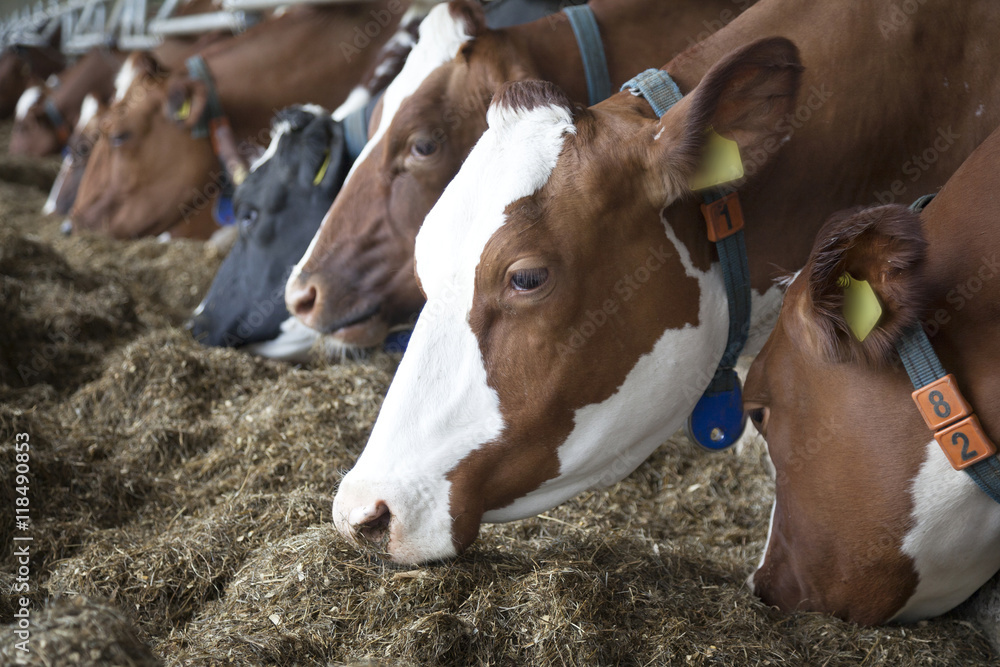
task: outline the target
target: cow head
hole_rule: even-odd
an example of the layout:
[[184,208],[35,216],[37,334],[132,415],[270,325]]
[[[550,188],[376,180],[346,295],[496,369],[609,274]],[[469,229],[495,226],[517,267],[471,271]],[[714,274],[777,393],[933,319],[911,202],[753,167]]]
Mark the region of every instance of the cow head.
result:
[[208,140],[196,139],[170,115],[167,97],[167,74],[149,54],[136,53],[124,64],[120,78],[127,74],[128,86],[119,83],[115,101],[100,123],[100,134],[93,148],[70,216],[75,229],[102,231],[118,238],[131,238],[157,234],[180,227],[191,235],[206,237],[214,230],[210,204],[219,191],[218,185],[212,182],[212,174],[221,175],[221,169]]
[[283,110],[275,119],[270,147],[261,159],[254,164],[246,181],[237,188],[234,199],[239,238],[221,266],[207,294],[189,324],[192,334],[205,345],[233,347],[277,338],[282,324],[289,316],[284,306],[284,286],[292,266],[302,256],[342,183],[346,167],[342,125],[334,122],[327,111],[318,107],[297,106]]
[[535,81],[503,85],[488,111],[489,127],[425,221],[416,240],[416,271],[427,301],[364,452],[340,486],[332,513],[341,532],[383,542],[393,561],[416,562],[453,555],[475,540],[481,521],[507,521],[539,513],[588,488],[610,484],[625,476],[683,423],[709,381],[725,345],[728,322],[724,288],[687,182],[699,165],[707,128],[737,140],[745,156],[776,137],[775,122],[794,105],[801,69],[796,48],[784,38],[760,41],[730,54],[709,71],[695,89],[659,120],[645,101],[625,91],[588,110],[573,108],[555,86]]
[[[788,611],[813,610],[833,613],[861,623],[885,622],[902,607],[917,583],[911,560],[901,552],[902,540],[911,523],[910,489],[931,437],[910,400],[912,388],[904,371],[893,367],[898,358],[894,346],[903,331],[917,322],[927,302],[922,274],[925,246],[919,216],[904,207],[892,205],[840,214],[830,219],[819,233],[808,263],[790,283],[775,330],[751,366],[744,391],[745,408],[766,442],[776,473],[776,498],[768,544],[750,586],[767,602]],[[871,285],[884,311],[878,324],[862,343],[852,334],[843,311],[845,292],[838,280],[846,273]]]
[[60,133],[67,130],[63,127],[57,128],[53,120],[46,111],[46,103],[51,100],[51,92],[46,86],[32,86],[25,91],[18,102],[9,148],[11,154],[41,157],[59,152],[65,143],[60,138]]
[[68,141],[59,172],[54,182],[47,200],[43,208],[43,213],[47,214],[56,213],[64,216],[69,213],[73,205],[93,147],[100,135],[100,125],[109,107],[92,95],[87,95],[82,103],[80,116],[75,129]]
[[373,120],[378,120],[372,137],[355,164],[313,242],[290,279],[287,292],[288,309],[307,325],[351,346],[378,345],[393,326],[408,323],[424,303],[413,276],[413,242],[421,224],[485,128],[485,110],[494,91],[507,78],[521,78],[505,69],[507,47],[499,43],[498,33],[487,30],[480,5],[462,0],[435,7],[420,26],[420,38],[402,71],[387,90]]

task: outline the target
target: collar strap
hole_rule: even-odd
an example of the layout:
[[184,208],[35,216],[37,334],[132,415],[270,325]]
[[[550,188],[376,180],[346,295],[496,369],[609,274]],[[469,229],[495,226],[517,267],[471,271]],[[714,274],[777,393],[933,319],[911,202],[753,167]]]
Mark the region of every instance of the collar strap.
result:
[[[947,374],[919,322],[906,330],[895,346],[915,389],[911,395],[922,417],[950,463],[957,470],[964,470],[988,496],[1000,504],[1000,462],[996,455],[996,447],[983,429],[969,402],[963,396],[953,375]],[[919,212],[930,201],[930,197],[921,197],[910,208]]]
[[202,115],[192,127],[191,134],[196,139],[209,138],[214,152],[234,184],[239,185],[245,180],[248,170],[238,151],[228,118],[224,113],[213,78],[203,58],[198,54],[187,59],[186,64],[188,72],[192,79],[200,81],[205,85],[207,96],[205,109]]
[[53,126],[60,142],[64,144],[68,141],[70,134],[69,125],[63,115],[53,101],[49,97],[44,104],[44,112],[49,119]]
[[628,81],[621,87],[622,91],[629,89],[633,95],[644,97],[658,117],[662,117],[670,108],[682,99],[682,95],[677,85],[666,71],[658,69],[648,69]]
[[346,116],[343,120],[345,143],[348,159],[352,163],[358,158],[368,141],[368,134],[371,115],[376,105],[384,93],[384,89],[373,96],[369,102],[363,107]]
[[191,78],[204,84],[207,94],[206,106],[202,116],[192,128],[192,136],[197,139],[209,138],[211,121],[225,117],[213,78],[203,57],[199,55],[194,55],[187,59],[186,64],[187,70]]
[[567,6],[563,11],[567,16],[576,38],[582,59],[588,89],[589,105],[591,106],[609,97],[612,92],[611,82],[605,53],[598,26],[592,10],[589,5]]
[[[734,367],[748,337],[751,307],[750,275],[743,231],[743,217],[737,193],[716,188],[706,191],[703,196],[702,212],[707,224],[708,239],[715,243],[721,266],[729,310],[729,329],[725,351],[707,388],[688,418],[687,427],[689,438],[701,446],[713,450],[725,449],[735,443],[743,433],[746,421],[742,406],[741,384]],[[665,70],[648,69],[627,82],[621,88],[646,99],[659,118],[683,97],[679,88]]]

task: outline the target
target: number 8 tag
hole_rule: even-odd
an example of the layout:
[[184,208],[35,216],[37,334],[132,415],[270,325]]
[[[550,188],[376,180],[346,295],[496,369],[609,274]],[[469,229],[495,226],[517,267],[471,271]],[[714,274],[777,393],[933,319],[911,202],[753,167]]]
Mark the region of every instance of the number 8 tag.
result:
[[912,396],[925,422],[930,430],[936,431],[947,425],[971,415],[973,411],[958,389],[957,383],[953,375],[949,374],[913,392]]

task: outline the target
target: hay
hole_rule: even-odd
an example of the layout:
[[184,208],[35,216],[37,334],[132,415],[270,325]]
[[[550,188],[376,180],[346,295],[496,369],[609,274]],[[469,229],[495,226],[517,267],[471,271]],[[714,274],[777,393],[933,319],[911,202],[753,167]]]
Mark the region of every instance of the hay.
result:
[[[969,619],[997,628],[976,606],[916,626],[864,629],[816,614],[783,615],[763,606],[743,585],[763,546],[772,491],[759,442],[740,452],[709,455],[676,436],[618,486],[582,495],[536,519],[485,528],[470,552],[449,563],[410,569],[393,568],[342,540],[330,527],[330,503],[339,479],[363,447],[398,359],[382,353],[345,365],[320,361],[296,367],[197,345],[180,326],[205,289],[221,257],[203,243],[116,242],[94,236],[62,238],[57,223],[35,215],[45,192],[21,184],[0,183],[0,432],[0,505],[11,508],[14,434],[31,434],[32,572],[36,654],[43,664],[292,665],[305,664],[407,665],[981,665],[994,661],[986,636]],[[0,587],[13,584],[12,521],[0,522]],[[17,371],[18,364],[47,344],[47,369],[26,381]],[[10,622],[15,603],[3,595],[0,621]]]
[[156,667],[162,664],[139,638],[130,620],[116,608],[80,598],[59,600],[46,608],[42,614],[34,619],[30,640],[30,656],[16,649],[17,637],[7,632],[0,639],[0,656],[6,664],[23,664],[24,658],[29,658],[32,664],[51,666],[96,667]]

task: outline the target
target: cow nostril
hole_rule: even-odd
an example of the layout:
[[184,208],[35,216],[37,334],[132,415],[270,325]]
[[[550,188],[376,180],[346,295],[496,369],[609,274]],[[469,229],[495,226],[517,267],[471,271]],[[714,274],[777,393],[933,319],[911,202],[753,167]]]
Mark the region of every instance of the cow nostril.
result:
[[374,513],[364,519],[362,522],[355,526],[355,530],[358,535],[365,540],[372,543],[377,544],[382,542],[388,534],[388,529],[391,522],[392,516],[386,504],[382,502],[377,502]]
[[310,314],[314,307],[316,302],[317,292],[315,286],[311,285],[305,289],[300,291],[296,296],[293,306],[295,315],[299,317],[304,317]]

